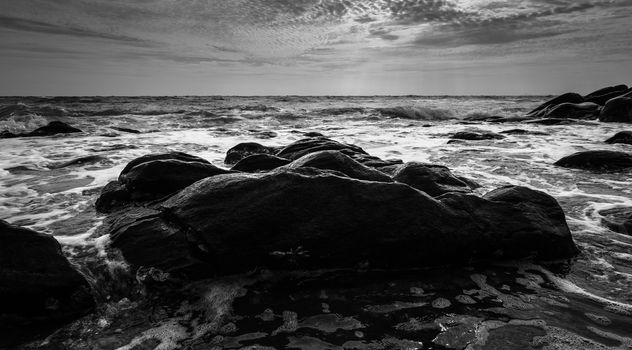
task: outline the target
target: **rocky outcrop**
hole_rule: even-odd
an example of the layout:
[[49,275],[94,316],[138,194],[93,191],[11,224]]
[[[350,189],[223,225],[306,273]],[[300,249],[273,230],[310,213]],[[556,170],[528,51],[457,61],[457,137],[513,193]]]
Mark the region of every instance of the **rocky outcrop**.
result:
[[355,179],[361,180],[385,182],[391,182],[394,180],[382,172],[366,166],[356,161],[350,157],[338,151],[317,151],[319,152],[310,153],[290,163],[287,168],[292,169],[310,167],[325,170],[332,170],[337,171]]
[[28,133],[20,134],[16,134],[6,131],[0,132],[0,138],[28,137],[49,136],[58,134],[75,133],[82,132],[81,130],[73,127],[65,123],[58,121],[53,121],[45,126],[36,129]]
[[537,114],[538,117],[547,118],[559,118],[582,119],[594,119],[598,118],[601,109],[600,105],[590,102],[585,102],[576,104],[572,103],[564,103],[553,106],[550,108],[545,110],[541,113]]
[[254,154],[246,157],[242,159],[234,165],[231,169],[236,171],[249,172],[268,171],[290,163],[287,159],[268,154]]
[[224,162],[226,164],[235,164],[246,157],[251,155],[262,154],[270,154],[274,155],[278,150],[277,148],[265,146],[258,143],[252,142],[246,143],[241,143],[235,146],[228,150]]
[[313,137],[311,138],[301,139],[281,149],[276,155],[291,160],[295,160],[311,153],[328,150],[329,151],[339,151],[348,155],[355,154],[363,154],[368,155],[363,149],[355,145],[347,144],[322,137]]
[[588,151],[578,152],[563,158],[554,163],[555,165],[568,168],[572,168],[592,170],[621,170],[629,168],[632,168],[632,155],[627,153],[615,151],[603,150],[598,150],[594,151]]
[[470,186],[452,174],[448,168],[444,166],[414,162],[410,162],[399,166],[393,171],[393,179],[399,182],[407,184],[414,188],[424,192],[433,197],[436,197],[451,192],[468,193],[472,192]]
[[585,102],[584,97],[576,93],[567,93],[556,97],[542,104],[526,114],[529,116],[536,116],[540,112],[547,109],[549,107],[558,105],[564,103],[569,103],[576,104]]
[[505,136],[496,133],[484,131],[477,132],[469,131],[463,131],[453,134],[450,138],[453,140],[495,140],[504,139]]
[[629,91],[628,85],[623,84],[619,85],[613,86],[603,88],[593,92],[585,96],[585,101],[595,103],[599,105],[604,105],[607,101],[611,99],[622,95]]
[[603,108],[599,117],[599,120],[603,122],[615,122],[632,123],[632,97],[618,97],[607,101]]
[[17,341],[25,334],[40,328],[55,329],[67,322],[82,316],[92,311],[95,304],[90,292],[89,286],[85,278],[77,272],[62,254],[60,244],[51,236],[16,226],[0,220],[0,326],[3,336],[0,340],[0,346],[5,342]]
[[121,250],[128,261],[136,266],[155,266],[165,271],[192,277],[227,274],[246,271],[259,267],[284,269],[305,268],[351,267],[368,263],[371,267],[396,268],[458,263],[473,260],[517,258],[533,255],[543,259],[571,257],[576,251],[561,209],[553,199],[538,191],[516,188],[513,195],[490,195],[489,199],[452,191],[436,199],[403,183],[354,180],[335,171],[317,169],[310,167],[293,169],[285,167],[268,173],[250,174],[228,174],[209,177],[188,187],[166,201],[156,210],[147,209],[119,212],[111,218],[113,222],[105,231],[111,234],[113,245]]
[[611,144],[621,143],[624,144],[632,144],[632,131],[621,131],[616,134],[612,137],[606,140],[605,142]]

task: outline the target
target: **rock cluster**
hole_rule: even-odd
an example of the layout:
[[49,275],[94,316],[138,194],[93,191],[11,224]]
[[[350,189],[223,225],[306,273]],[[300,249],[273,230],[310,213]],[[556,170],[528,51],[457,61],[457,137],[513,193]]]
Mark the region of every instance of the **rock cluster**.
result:
[[30,137],[49,136],[58,134],[77,133],[82,131],[63,122],[59,121],[53,121],[48,124],[42,127],[36,129],[28,133],[19,134],[15,134],[8,131],[7,130],[0,132],[0,138]]

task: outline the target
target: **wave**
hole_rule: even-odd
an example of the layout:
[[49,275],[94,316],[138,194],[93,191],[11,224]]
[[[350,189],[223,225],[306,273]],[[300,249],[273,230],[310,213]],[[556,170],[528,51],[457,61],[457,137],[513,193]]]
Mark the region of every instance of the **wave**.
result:
[[318,113],[324,115],[339,115],[348,114],[365,113],[367,109],[362,107],[335,107],[331,108],[325,108],[315,111]]
[[16,114],[5,118],[3,117],[0,121],[0,131],[8,131],[15,134],[19,134],[29,132],[45,125],[48,124],[48,120],[40,115],[34,114],[30,114],[24,115],[20,114]]
[[378,108],[377,111],[384,116],[403,119],[424,120],[442,120],[455,119],[454,112],[444,109],[436,109],[425,107],[401,107]]

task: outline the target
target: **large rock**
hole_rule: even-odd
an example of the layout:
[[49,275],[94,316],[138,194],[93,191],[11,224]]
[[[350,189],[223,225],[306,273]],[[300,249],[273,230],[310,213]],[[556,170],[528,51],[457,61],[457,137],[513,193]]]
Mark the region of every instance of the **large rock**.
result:
[[632,235],[632,208],[628,207],[621,207],[600,211],[599,213],[602,217],[601,221],[603,225],[616,232],[628,235]]
[[246,157],[237,162],[231,169],[236,171],[249,172],[268,171],[288,164],[291,162],[289,160],[269,154],[254,154]]
[[624,144],[632,144],[632,131],[621,131],[616,134],[612,137],[606,140],[605,142],[611,144],[621,143]]
[[177,160],[187,162],[195,162],[209,164],[211,163],[202,158],[185,153],[181,152],[167,152],[169,153],[164,153],[148,154],[134,159],[127,164],[121,172],[120,176],[127,174],[130,170],[136,166],[147,162],[159,160]]
[[120,223],[109,228],[113,243],[134,266],[156,266],[165,271],[192,276],[227,274],[247,271],[260,267],[285,269],[306,268],[354,267],[363,264],[379,268],[407,268],[467,262],[473,260],[508,259],[532,256],[542,259],[569,258],[577,252],[565,221],[563,212],[554,199],[540,192],[524,188],[507,188],[508,195],[492,195],[487,199],[468,194],[448,193],[437,200],[405,184],[394,182],[374,182],[362,181],[312,168],[282,169],[263,174],[228,174],[211,177],[198,182],[165,201],[158,212],[145,212],[133,218],[130,212],[117,212],[115,219]]
[[632,97],[618,97],[607,101],[602,110],[600,115],[599,120],[603,122],[617,122],[632,123]]
[[600,105],[604,105],[607,101],[611,99],[622,95],[629,91],[626,84],[619,85],[603,88],[599,90],[593,92],[585,96],[585,100],[588,102],[592,102]]
[[278,150],[277,148],[265,146],[258,143],[252,142],[248,142],[246,143],[241,143],[235,146],[228,150],[224,162],[226,164],[235,164],[246,157],[251,155],[262,154],[270,154],[274,155]]
[[601,107],[597,104],[589,102],[585,102],[583,103],[562,103],[545,110],[541,114],[537,115],[544,118],[559,118],[582,119],[596,119],[599,115]]
[[449,192],[453,192],[468,193],[472,192],[470,186],[452,174],[448,168],[444,166],[414,162],[410,162],[399,166],[393,171],[393,179],[399,182],[407,184],[414,188],[424,192],[433,197],[436,197]]
[[603,150],[598,150],[594,151],[586,151],[578,152],[563,158],[554,163],[555,165],[569,168],[573,168],[593,170],[620,170],[630,168],[632,167],[632,155],[627,153],[615,151]]
[[332,170],[340,172],[352,178],[361,180],[387,182],[393,182],[392,178],[382,172],[366,166],[356,161],[350,157],[338,151],[317,151],[319,152],[310,153],[290,163],[287,167],[292,169],[308,167],[326,170]]
[[558,105],[562,103],[573,103],[575,104],[585,102],[584,97],[576,93],[566,93],[556,97],[542,104],[526,114],[529,116],[533,116],[537,114],[541,111],[551,106]]
[[62,254],[60,245],[53,237],[24,228],[11,225],[0,219],[0,334],[4,334],[0,339],[0,347],[9,343],[19,341],[27,334],[38,329],[53,329],[59,327],[65,323],[91,312],[95,305],[86,279],[76,271]]
[[504,139],[505,136],[496,133],[485,131],[460,131],[462,132],[457,132],[453,134],[450,138],[453,140],[493,140]]
[[336,141],[323,137],[313,137],[311,138],[301,139],[281,149],[276,155],[287,159],[294,160],[302,157],[307,154],[325,150],[338,151],[342,152],[348,155],[357,154],[367,154],[363,149],[357,146]]

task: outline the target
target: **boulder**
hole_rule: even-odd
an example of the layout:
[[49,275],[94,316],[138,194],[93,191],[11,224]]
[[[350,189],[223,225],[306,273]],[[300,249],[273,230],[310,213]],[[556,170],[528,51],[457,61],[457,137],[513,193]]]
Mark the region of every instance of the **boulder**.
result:
[[70,321],[80,317],[92,311],[95,304],[90,292],[90,288],[85,278],[75,270],[62,253],[60,244],[51,236],[13,225],[0,220],[0,328],[3,335],[0,339],[0,347],[16,342],[22,341],[32,332],[51,331]]
[[611,99],[622,95],[629,91],[627,85],[621,84],[622,85],[613,86],[600,89],[585,96],[585,100],[588,102],[592,102],[603,106],[607,101]]
[[490,195],[489,199],[462,193],[448,193],[436,199],[403,183],[362,181],[312,168],[293,169],[280,169],[267,173],[251,174],[239,173],[214,176],[195,183],[164,202],[158,211],[147,210],[143,213],[117,212],[114,218],[118,224],[105,231],[111,234],[112,242],[133,266],[158,267],[163,271],[197,277],[238,273],[261,267],[277,269],[307,269],[356,267],[360,264],[378,268],[409,268],[462,263],[474,260],[511,259],[532,256],[539,259],[569,258],[577,252],[560,207],[554,199],[541,192],[523,188],[505,188],[506,195]]
[[138,130],[124,127],[120,127],[112,126],[114,127],[109,127],[114,130],[129,133],[138,134],[142,133]]
[[95,208],[98,212],[105,213],[109,212],[117,208],[124,206],[128,204],[132,201],[130,192],[127,189],[121,182],[117,181],[113,181],[106,184],[101,191],[100,195],[95,203]]
[[34,137],[32,136],[48,136],[58,134],[73,133],[82,132],[81,130],[73,127],[65,123],[58,121],[53,121],[45,126],[36,129],[31,132],[22,136]]
[[603,150],[597,150],[595,151],[586,151],[578,152],[563,158],[554,163],[555,165],[568,168],[572,168],[594,170],[622,170],[632,167],[632,155],[627,153],[615,151]]
[[277,148],[265,146],[258,143],[252,142],[248,142],[246,143],[241,143],[235,146],[228,150],[224,162],[226,164],[235,164],[246,157],[251,155],[258,154],[270,154],[274,155],[278,150]]
[[542,104],[526,114],[529,116],[533,116],[539,112],[551,106],[554,106],[563,103],[580,103],[585,102],[585,98],[576,93],[567,93],[556,97]]
[[632,208],[628,207],[622,207],[618,208],[603,210],[598,213],[602,216],[601,223],[607,227],[611,230],[616,232],[628,235],[632,235]]
[[268,154],[253,154],[242,159],[234,165],[231,169],[235,171],[250,172],[267,171],[286,165],[291,162],[287,159]]
[[388,182],[393,182],[391,178],[382,172],[366,166],[356,161],[350,157],[338,151],[317,151],[319,152],[310,153],[290,163],[287,168],[292,169],[309,167],[324,170],[332,170],[340,172],[354,179],[371,181]]
[[120,175],[119,180],[126,188],[130,192],[132,200],[147,200],[170,194],[186,187],[201,179],[212,176],[228,173],[229,171],[215,166],[209,163],[197,162],[190,162],[172,159],[167,159],[163,160],[155,160],[141,163],[135,166],[126,172]]
[[542,113],[537,115],[544,118],[559,118],[582,119],[594,119],[598,118],[601,107],[597,104],[589,102],[585,102],[583,103],[564,103],[556,105],[542,111]]
[[211,163],[202,158],[185,153],[181,152],[170,152],[166,153],[149,154],[134,159],[127,164],[121,172],[120,176],[124,175],[130,170],[134,167],[143,163],[158,160],[177,160],[187,162],[195,162],[209,164]]
[[424,192],[433,197],[436,197],[449,192],[453,192],[468,193],[472,192],[470,186],[452,174],[448,168],[444,166],[414,162],[409,162],[397,167],[393,173],[393,180],[410,185],[412,187]]
[[453,140],[485,140],[504,139],[505,136],[496,133],[484,131],[476,132],[466,131],[462,131],[454,134],[450,137]]
[[325,150],[340,151],[348,155],[355,154],[363,154],[368,155],[363,149],[357,146],[336,141],[323,137],[312,137],[299,140],[281,149],[276,155],[280,157],[292,160],[295,160],[307,154]]
[[603,122],[617,122],[632,123],[632,97],[619,97],[608,100],[601,111],[600,115],[599,120]]
[[527,121],[525,122],[528,124],[551,125],[561,125],[574,124],[578,122],[578,121],[574,119],[558,118],[544,118],[540,119],[535,119]]
[[606,143],[613,144],[619,143],[626,144],[632,144],[632,131],[621,131],[616,134],[612,137],[605,141]]

